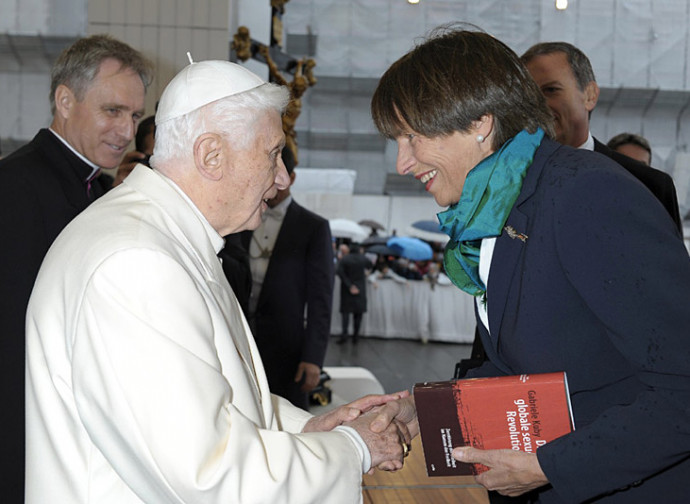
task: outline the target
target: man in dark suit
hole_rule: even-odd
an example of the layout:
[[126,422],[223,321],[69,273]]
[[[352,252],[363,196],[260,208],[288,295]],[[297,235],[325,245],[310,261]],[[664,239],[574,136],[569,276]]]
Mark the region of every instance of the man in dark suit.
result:
[[612,150],[592,136],[590,132],[590,117],[598,101],[599,90],[590,61],[582,51],[567,42],[546,42],[533,45],[522,55],[521,59],[544,94],[548,106],[554,114],[557,141],[565,145],[595,151],[611,158],[631,173],[647,187],[664,206],[682,235],[682,226],[675,187],[672,178],[664,172],[653,168]]
[[243,235],[251,237],[251,233],[234,233],[224,237],[225,241],[225,245],[218,254],[226,277],[234,293],[247,320],[250,318],[249,305],[249,301],[252,289],[252,277],[249,256],[243,240]]
[[[288,187],[267,203],[269,207],[259,228],[242,234],[243,245],[248,252],[253,282],[249,302],[249,322],[264,364],[271,392],[286,398],[298,407],[308,408],[308,392],[318,384],[330,334],[333,284],[333,252],[330,228],[327,220],[304,208],[293,200]],[[294,156],[287,146],[281,153],[292,184],[296,178]]]
[[3,212],[0,224],[3,245],[0,249],[0,330],[2,336],[1,392],[3,434],[1,495],[4,502],[23,502],[24,462],[24,342],[26,308],[41,262],[56,236],[78,214],[112,185],[112,178],[100,173],[101,168],[117,168],[127,146],[133,138],[137,122],[143,114],[145,90],[151,80],[152,66],[138,51],[121,42],[106,36],[94,36],[78,40],[60,55],[52,70],[50,101],[53,119],[49,129],[41,129],[31,142],[0,161],[0,196]]

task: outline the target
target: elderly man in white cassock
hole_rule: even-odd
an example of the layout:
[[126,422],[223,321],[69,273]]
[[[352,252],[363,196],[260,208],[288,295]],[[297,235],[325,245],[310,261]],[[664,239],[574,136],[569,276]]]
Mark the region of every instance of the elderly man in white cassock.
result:
[[223,60],[191,63],[171,81],[162,95],[156,116],[156,141],[150,169],[140,164],[121,185],[90,206],[61,233],[43,263],[29,305],[27,320],[27,504],[68,503],[349,503],[361,502],[361,475],[377,467],[387,470],[400,469],[411,438],[418,430],[413,402],[406,392],[364,398],[317,418],[270,393],[259,353],[216,254],[223,246],[222,236],[259,226],[267,201],[290,183],[280,154],[285,142],[280,119],[289,99],[287,88],[265,82],[243,67]]

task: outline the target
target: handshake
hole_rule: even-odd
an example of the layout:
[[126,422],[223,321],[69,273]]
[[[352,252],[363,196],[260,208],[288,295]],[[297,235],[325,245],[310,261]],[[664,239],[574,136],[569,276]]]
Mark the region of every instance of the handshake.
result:
[[327,413],[310,419],[305,426],[303,432],[329,431],[340,425],[353,428],[359,435],[367,447],[371,456],[371,465],[370,474],[376,468],[389,471],[395,471],[403,468],[404,458],[409,452],[411,440],[419,433],[416,409],[413,398],[407,390],[397,393],[381,395],[368,395]]

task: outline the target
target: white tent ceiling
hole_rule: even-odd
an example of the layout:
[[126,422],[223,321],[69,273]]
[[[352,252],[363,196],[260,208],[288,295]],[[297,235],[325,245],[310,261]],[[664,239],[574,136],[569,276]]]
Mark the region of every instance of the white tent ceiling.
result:
[[369,100],[378,78],[393,62],[413,46],[414,42],[436,26],[452,22],[471,23],[501,39],[520,54],[536,42],[562,40],[580,47],[590,57],[602,94],[592,121],[593,134],[604,141],[623,130],[639,133],[649,138],[654,150],[653,164],[673,174],[676,169],[676,153],[687,151],[690,138],[688,111],[690,96],[690,69],[687,62],[690,49],[690,0],[572,0],[565,11],[556,10],[554,0],[422,0],[412,6],[405,0],[291,0],[286,5],[283,19],[287,51],[298,57],[306,55],[309,47],[317,63],[315,72],[321,81],[302,98],[305,105],[297,125],[301,165],[352,169],[358,172],[356,192],[377,190],[385,182],[385,173],[394,171],[395,148],[378,140],[368,112]]
[[[285,3],[283,23],[287,52],[294,56],[312,55],[318,63],[315,72],[319,82],[304,95],[302,113],[297,124],[301,168],[343,168],[356,171],[355,192],[374,194],[384,190],[388,181],[402,191],[405,185],[393,180],[395,149],[376,134],[369,115],[369,99],[380,75],[420,37],[439,24],[459,21],[472,23],[499,38],[520,53],[538,41],[564,40],[579,46],[590,58],[603,93],[593,117],[592,132],[603,141],[623,130],[644,134],[651,142],[654,150],[653,165],[676,175],[678,154],[687,152],[690,141],[688,114],[690,90],[690,0],[571,0],[567,11],[556,11],[555,0],[422,0],[415,6],[404,0],[291,0]],[[6,145],[7,139],[26,140],[45,122],[45,103],[32,97],[45,95],[48,63],[58,42],[84,34],[91,3],[83,0],[0,0],[0,84],[4,91],[0,100],[0,136]],[[193,0],[146,0],[150,8],[180,11],[179,17],[192,9]],[[121,11],[141,9],[140,1],[115,2],[99,1],[108,4],[114,18],[125,18]],[[251,1],[227,0],[232,9],[253,9]]]

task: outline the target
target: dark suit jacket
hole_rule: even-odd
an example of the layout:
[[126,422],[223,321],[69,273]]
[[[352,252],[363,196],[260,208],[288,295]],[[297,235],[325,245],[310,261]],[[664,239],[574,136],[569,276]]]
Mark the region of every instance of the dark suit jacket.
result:
[[[301,384],[293,382],[299,363],[303,361],[322,366],[330,333],[333,287],[333,251],[329,224],[327,220],[304,208],[293,200],[288,207],[275,243],[257,303],[253,326],[254,334],[266,372],[271,391],[288,399],[296,405],[304,408],[308,407],[307,394],[300,390]],[[244,246],[248,251],[252,233],[244,233],[243,239]]]
[[594,138],[594,151],[602,154],[612,159],[622,166],[644,184],[657,198],[664,206],[676,225],[682,236],[683,228],[677,198],[677,194],[673,180],[671,176],[664,172],[651,167],[611,149],[607,146]]
[[690,329],[690,259],[675,226],[650,192],[618,165],[596,153],[565,147],[545,138],[537,153],[506,224],[528,237],[525,243],[504,233],[496,240],[489,277],[487,296],[490,333],[478,322],[489,362],[468,372],[469,376],[567,371],[576,431],[537,449],[539,461],[553,488],[542,489],[539,502],[595,502],[646,503],[660,500],[666,503],[686,503],[690,466],[690,347],[687,340]]
[[[241,307],[246,318],[249,319],[249,299],[251,294],[252,284],[252,277],[249,256],[247,250],[242,242],[243,232],[225,235],[225,245],[218,254],[222,261],[222,266],[226,277]],[[251,231],[247,234],[251,239]]]
[[[47,129],[41,129],[32,141],[0,161],[0,200],[2,204],[0,262],[0,330],[1,334],[0,397],[3,432],[2,467],[2,484],[0,491],[3,502],[23,502],[24,458],[24,349],[25,315],[30,294],[41,263],[50,245],[66,225],[91,202],[86,191],[86,179],[92,170]],[[100,196],[106,189],[99,178],[91,184],[95,196]]]
[[[659,200],[668,212],[682,236],[683,232],[683,226],[678,203],[676,190],[672,177],[664,172],[646,165],[613,150],[594,138],[594,151],[604,155],[614,160],[644,184]],[[480,364],[486,357],[481,341],[476,332],[471,357],[458,363],[456,369],[456,377],[462,377],[467,370]]]

